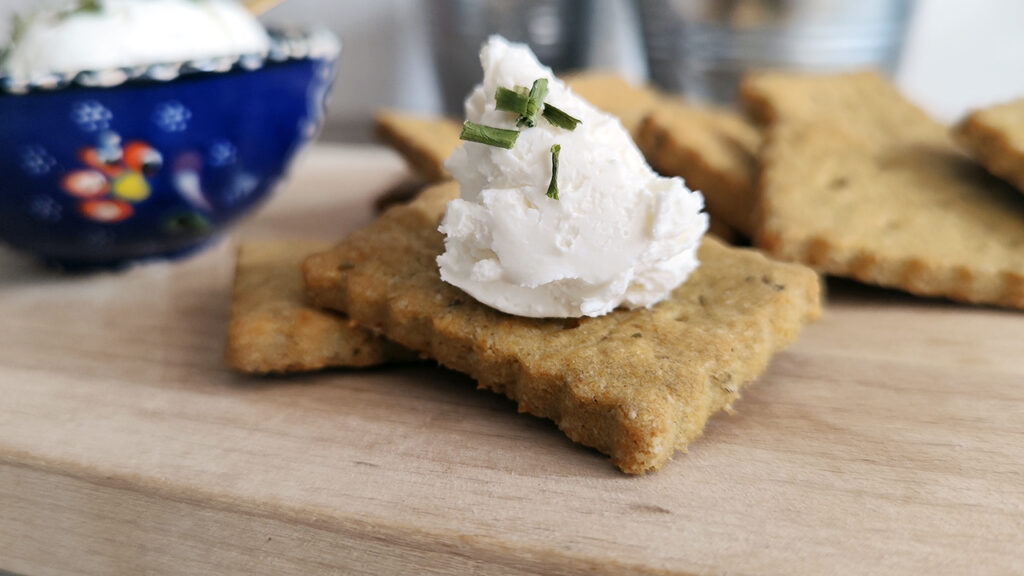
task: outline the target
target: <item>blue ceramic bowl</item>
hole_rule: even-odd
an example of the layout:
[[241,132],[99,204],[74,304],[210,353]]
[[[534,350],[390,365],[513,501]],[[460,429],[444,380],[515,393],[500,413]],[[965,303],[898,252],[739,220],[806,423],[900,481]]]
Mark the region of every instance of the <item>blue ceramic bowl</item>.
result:
[[82,73],[70,78],[48,75],[26,79],[0,78],[0,240],[69,268],[112,266],[139,259],[180,254],[196,249],[267,198],[298,150],[318,133],[340,46],[331,34],[319,32],[302,35],[273,34],[272,50],[266,54]]

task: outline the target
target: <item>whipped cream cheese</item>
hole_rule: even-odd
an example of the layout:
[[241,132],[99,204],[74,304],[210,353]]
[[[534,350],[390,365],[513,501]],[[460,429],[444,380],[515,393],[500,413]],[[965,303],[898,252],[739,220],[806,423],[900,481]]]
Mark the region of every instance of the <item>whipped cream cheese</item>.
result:
[[50,73],[74,74],[78,72],[172,62],[203,58],[268,52],[270,41],[265,29],[244,7],[232,0],[101,0],[99,11],[76,11],[71,8],[40,11],[27,17],[23,28],[14,40],[0,69],[3,74],[19,78]]
[[[445,235],[445,252],[437,259],[442,280],[457,286],[481,302],[509,314],[532,317],[600,316],[618,307],[649,307],[665,298],[698,267],[696,252],[708,224],[702,194],[688,190],[681,179],[658,176],[648,165],[619,120],[598,110],[577,96],[540,63],[526,45],[512,44],[499,37],[491,37],[479,54],[485,77],[465,101],[466,116],[469,121],[499,128],[516,129],[517,115],[495,109],[496,88],[530,87],[539,77],[549,80],[546,102],[583,121],[571,132],[539,118],[535,127],[523,127],[512,150],[466,141],[445,164],[461,186],[461,198],[450,202],[439,230]],[[552,172],[551,147],[557,143],[561,147],[557,181],[560,196],[555,200],[546,195]]]

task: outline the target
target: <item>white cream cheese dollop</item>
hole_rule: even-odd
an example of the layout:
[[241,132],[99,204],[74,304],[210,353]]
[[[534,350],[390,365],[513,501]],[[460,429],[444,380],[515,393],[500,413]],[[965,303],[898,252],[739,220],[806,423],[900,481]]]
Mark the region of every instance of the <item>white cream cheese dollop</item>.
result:
[[19,79],[38,74],[57,73],[73,74],[78,72],[182,61],[202,58],[266,53],[270,46],[269,37],[261,24],[242,6],[233,0],[101,0],[99,11],[43,10],[27,16],[23,29],[11,47],[2,65],[2,73]]
[[[450,202],[439,230],[445,235],[445,252],[437,258],[442,280],[457,286],[482,303],[514,315],[533,317],[601,316],[622,305],[628,308],[649,307],[667,297],[698,265],[696,251],[708,224],[702,194],[688,190],[681,179],[658,176],[649,166],[620,122],[583,101],[541,64],[525,45],[511,44],[499,37],[491,37],[479,54],[485,77],[465,101],[466,119],[484,125],[515,130],[516,115],[494,109],[496,88],[531,87],[535,79],[547,78],[549,91],[545,101],[583,121],[572,131],[556,127],[539,117],[535,127],[522,129],[512,150],[466,141],[445,164],[461,186],[461,198]],[[546,196],[552,168],[551,146],[561,145],[558,176],[559,200]]]

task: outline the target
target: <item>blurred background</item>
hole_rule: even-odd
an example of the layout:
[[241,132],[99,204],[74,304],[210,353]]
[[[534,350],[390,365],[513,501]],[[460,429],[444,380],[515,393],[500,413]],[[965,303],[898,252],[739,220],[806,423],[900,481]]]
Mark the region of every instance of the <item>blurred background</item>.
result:
[[[489,31],[530,38],[542,60],[561,69],[584,67],[614,70],[637,82],[652,79],[659,85],[705,100],[728,100],[738,62],[787,63],[814,69],[857,66],[871,60],[889,68],[901,90],[940,120],[953,121],[968,109],[1024,95],[1024,0],[949,1],[945,0],[822,0],[794,2],[783,0],[720,0],[705,2],[678,0],[594,0],[531,1],[457,0],[290,0],[262,17],[268,25],[291,26],[327,25],[341,37],[344,46],[324,139],[362,142],[370,137],[370,118],[375,109],[384,106],[434,113],[455,112],[466,90],[479,76],[476,48]],[[40,4],[40,0],[0,0],[0,21],[6,37],[11,13]]]

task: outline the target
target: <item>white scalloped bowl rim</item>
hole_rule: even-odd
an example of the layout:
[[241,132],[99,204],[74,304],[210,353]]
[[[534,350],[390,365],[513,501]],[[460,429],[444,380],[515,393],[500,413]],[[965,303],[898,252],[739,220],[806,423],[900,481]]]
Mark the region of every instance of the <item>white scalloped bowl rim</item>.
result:
[[22,95],[42,91],[54,91],[70,87],[111,88],[135,81],[156,82],[169,82],[181,77],[197,74],[221,73],[239,70],[258,70],[267,64],[301,60],[331,60],[337,57],[341,50],[341,42],[333,33],[325,29],[316,29],[308,31],[289,31],[274,29],[268,31],[270,38],[270,47],[266,53],[250,53],[126,67],[114,67],[106,69],[82,71],[74,73],[42,73],[21,77],[0,74],[0,94]]

